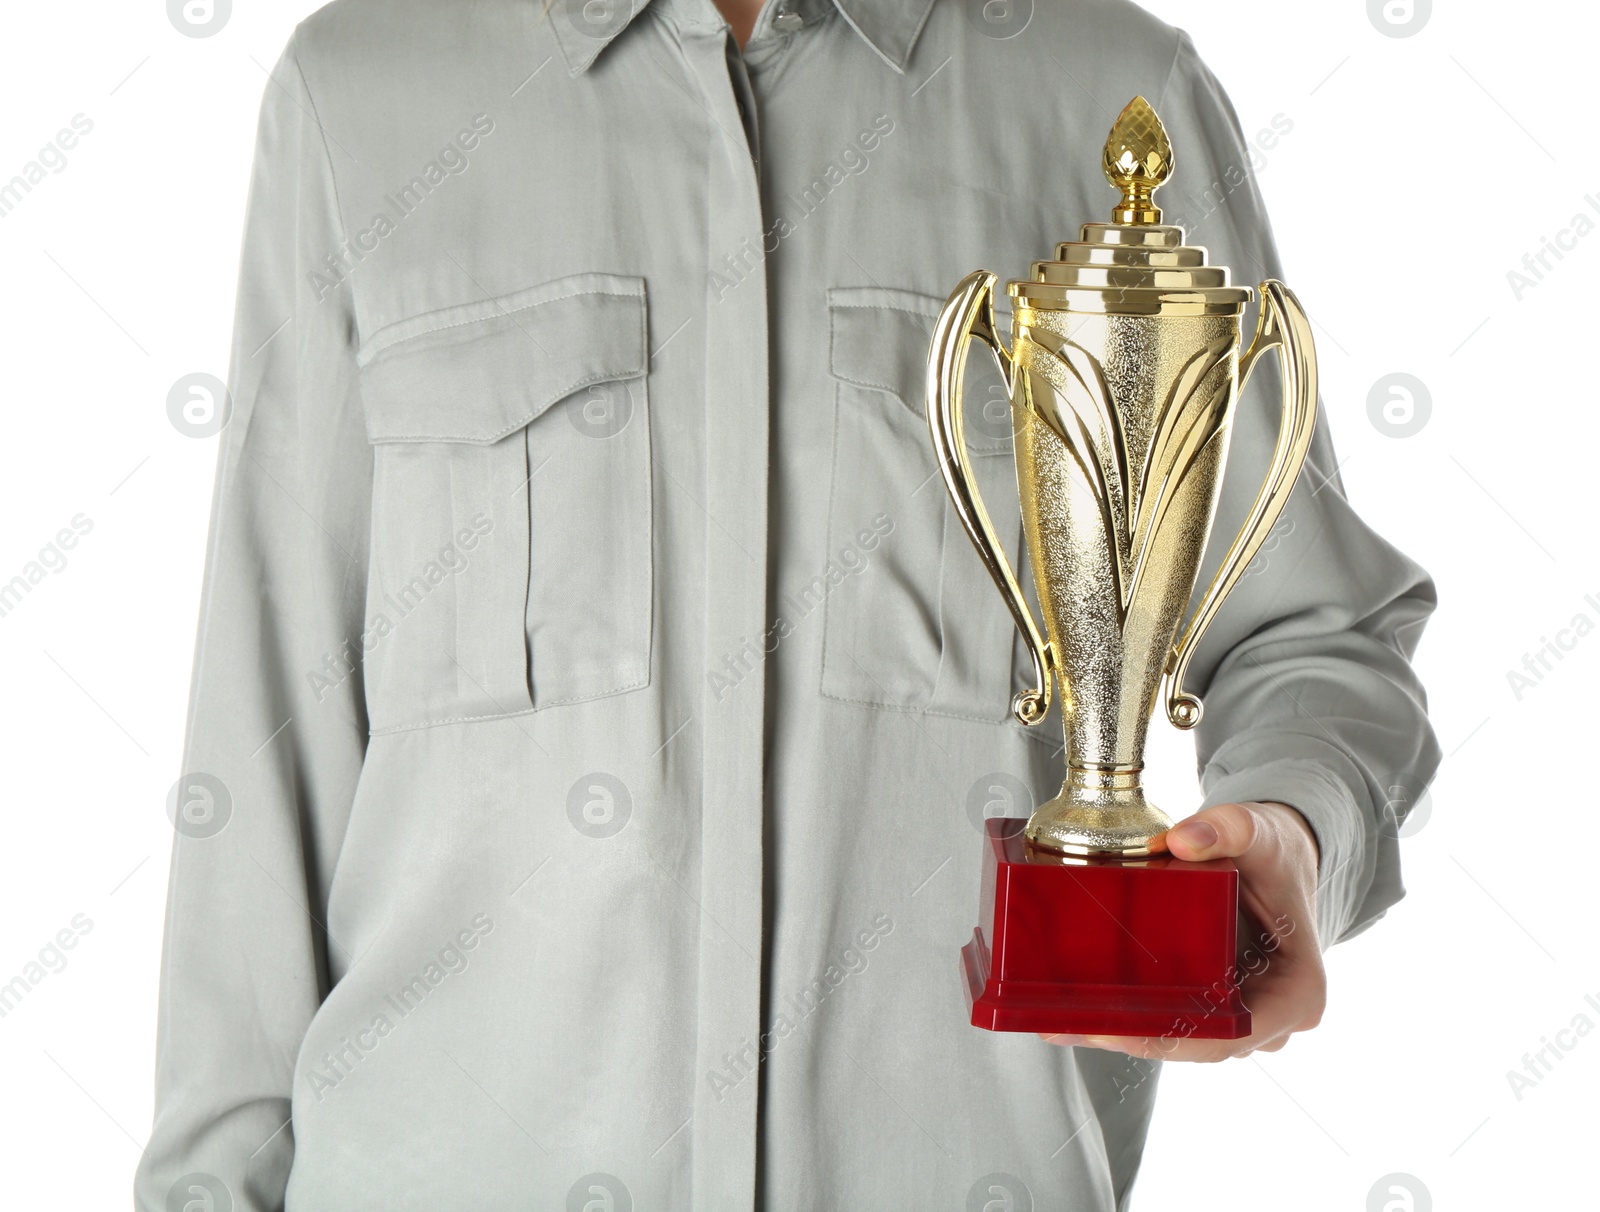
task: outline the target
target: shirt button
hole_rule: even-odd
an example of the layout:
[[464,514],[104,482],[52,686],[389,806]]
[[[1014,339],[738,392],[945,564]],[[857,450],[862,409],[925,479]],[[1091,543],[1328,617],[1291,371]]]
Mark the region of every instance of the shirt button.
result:
[[773,28],[779,32],[785,34],[792,33],[802,28],[804,24],[804,19],[802,15],[784,4],[775,14],[772,21]]

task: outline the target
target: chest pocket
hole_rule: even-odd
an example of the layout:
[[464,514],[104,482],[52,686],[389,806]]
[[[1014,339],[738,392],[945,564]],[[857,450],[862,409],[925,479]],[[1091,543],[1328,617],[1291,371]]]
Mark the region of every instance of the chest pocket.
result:
[[[926,419],[924,395],[928,346],[943,300],[903,290],[841,287],[830,291],[830,370],[835,383],[835,422],[827,553],[834,562],[864,566],[826,597],[821,690],[827,696],[870,705],[1004,723],[1015,684],[1019,686],[1021,652],[1008,611],[959,524],[937,467]],[[974,356],[969,365],[964,421],[976,474],[998,534],[1018,568],[1023,549],[1008,404],[998,372]]]
[[514,714],[625,692],[649,683],[653,580],[646,295],[642,278],[581,273],[499,298],[434,311],[384,328],[364,345],[359,358],[362,398],[374,460],[372,551],[364,655],[373,732]]

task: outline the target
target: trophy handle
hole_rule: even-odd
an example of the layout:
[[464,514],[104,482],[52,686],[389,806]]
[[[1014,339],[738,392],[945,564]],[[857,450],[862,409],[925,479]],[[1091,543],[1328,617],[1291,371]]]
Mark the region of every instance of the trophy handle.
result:
[[1318,387],[1314,342],[1308,319],[1294,294],[1281,282],[1269,279],[1260,286],[1262,297],[1257,330],[1251,345],[1240,361],[1240,395],[1261,355],[1277,347],[1283,376],[1283,412],[1279,434],[1268,473],[1245,522],[1208,587],[1199,609],[1169,654],[1166,710],[1172,725],[1184,730],[1199,724],[1203,710],[1200,698],[1182,691],[1183,680],[1194,651],[1222,603],[1240,579],[1281,514],[1308,453],[1315,425]]
[[973,475],[965,442],[962,404],[965,367],[971,338],[980,338],[991,350],[1010,395],[1014,391],[1016,370],[1010,353],[1005,349],[995,328],[993,305],[994,274],[978,270],[963,279],[940,312],[930,347],[926,393],[928,422],[940,470],[959,519],[1005,601],[1032,657],[1035,686],[1014,696],[1010,710],[1022,725],[1035,725],[1045,717],[1051,698],[1051,652],[1032,616],[1005,551],[998,540]]

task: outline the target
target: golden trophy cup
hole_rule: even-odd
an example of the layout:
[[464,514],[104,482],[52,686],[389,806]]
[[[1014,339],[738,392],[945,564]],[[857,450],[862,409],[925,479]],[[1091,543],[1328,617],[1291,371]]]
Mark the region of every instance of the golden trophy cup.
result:
[[[1173,726],[1188,730],[1200,722],[1203,704],[1183,684],[1195,648],[1283,510],[1311,443],[1317,404],[1317,369],[1309,322],[1293,294],[1280,281],[1264,281],[1256,337],[1241,355],[1241,319],[1252,289],[1230,285],[1228,268],[1208,264],[1205,248],[1187,245],[1183,228],[1164,224],[1152,196],[1174,169],[1168,134],[1145,98],[1136,97],[1116,120],[1105,147],[1102,168],[1122,196],[1109,223],[1086,223],[1079,241],[1058,243],[1054,260],[1034,262],[1029,278],[1011,281],[1012,329],[1009,351],[995,328],[993,273],[976,271],[961,282],[940,314],[929,353],[927,415],[940,469],[959,518],[1015,619],[1033,660],[1033,686],[1014,697],[1011,711],[1026,726],[1045,719],[1055,686],[1062,697],[1067,766],[1061,792],[1034,810],[1019,841],[990,828],[990,858],[999,870],[1016,861],[1060,873],[1065,857],[1129,860],[1159,855],[1172,818],[1147,801],[1141,780],[1148,724],[1160,699]],[[965,445],[961,404],[966,357],[974,337],[990,348],[1009,393],[1021,516],[1044,626],[1041,634],[977,489]],[[1213,524],[1238,395],[1260,357],[1276,349],[1284,380],[1281,427],[1265,482],[1194,613],[1180,629]],[[1095,965],[1057,956],[1067,970],[1047,967],[1022,979],[1078,985],[1097,973]],[[977,941],[985,968],[1003,922],[988,903]],[[1014,871],[994,885],[997,898],[1021,888],[1042,874]],[[1188,909],[1226,917],[1227,964],[1232,965],[1233,909]],[[1135,867],[1211,868],[1162,858]],[[1052,920],[1042,909],[1030,929]]]

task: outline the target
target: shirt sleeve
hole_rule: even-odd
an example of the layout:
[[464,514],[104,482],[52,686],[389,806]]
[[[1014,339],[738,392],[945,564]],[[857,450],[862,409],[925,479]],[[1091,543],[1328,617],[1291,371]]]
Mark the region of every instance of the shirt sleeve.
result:
[[[1186,688],[1201,693],[1205,707],[1196,742],[1206,806],[1237,801],[1275,801],[1292,805],[1307,819],[1319,842],[1318,933],[1324,947],[1362,931],[1403,896],[1398,849],[1398,825],[1432,778],[1441,756],[1426,714],[1425,694],[1409,661],[1437,600],[1429,575],[1365,524],[1344,493],[1325,409],[1319,399],[1314,443],[1287,507],[1267,542],[1214,621],[1195,655]],[[1175,175],[1158,197],[1169,222],[1178,223],[1242,284],[1284,277],[1255,177],[1280,141],[1292,137],[1293,119],[1282,114],[1247,142],[1225,90],[1197,55],[1188,35],[1181,32],[1171,74],[1158,107],[1176,150]],[[1265,476],[1281,418],[1281,381],[1276,356],[1268,354],[1240,399],[1218,517],[1200,583],[1207,584]],[[1317,300],[1300,297],[1313,316]]]
[[355,379],[355,323],[348,289],[328,265],[345,247],[329,148],[296,55],[297,34],[266,84],[248,202],[229,376],[232,410],[221,437],[172,853],[161,975],[154,1129],[135,1176],[135,1206],[148,1212],[166,1209],[176,1180],[208,1176],[226,1186],[237,1212],[282,1208],[293,1150],[290,1104],[294,1061],[309,1022],[347,956],[327,929],[327,892],[362,763],[367,733],[360,662],[372,472]]

